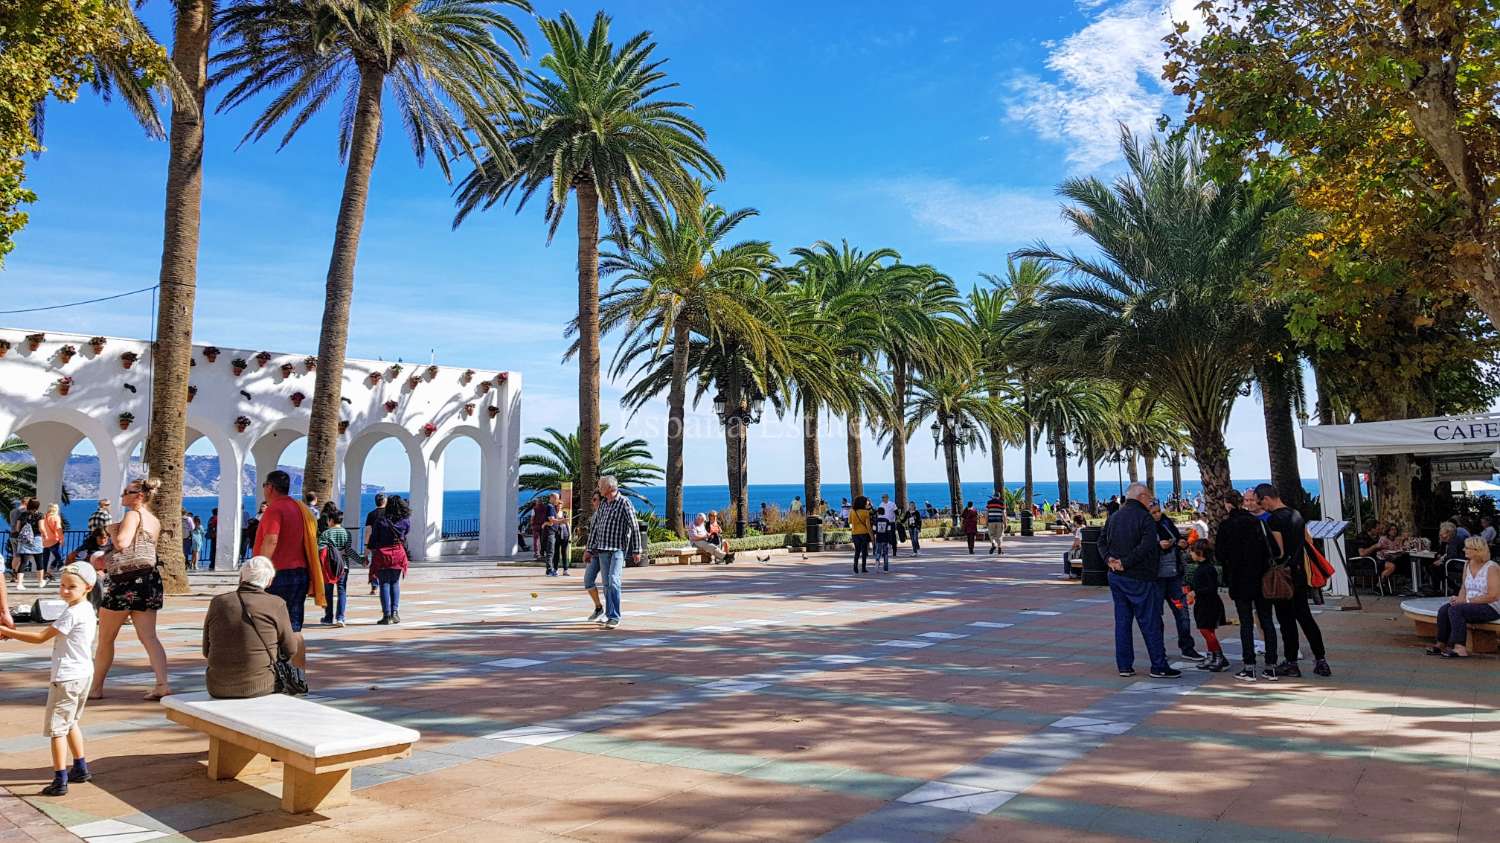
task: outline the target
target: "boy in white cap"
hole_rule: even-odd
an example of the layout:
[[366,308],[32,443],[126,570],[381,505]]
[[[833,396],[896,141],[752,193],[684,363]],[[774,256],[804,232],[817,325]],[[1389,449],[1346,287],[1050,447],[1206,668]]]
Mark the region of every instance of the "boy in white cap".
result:
[[[88,782],[92,777],[85,759],[82,733],[79,724],[93,675],[93,658],[97,629],[97,616],[86,598],[98,579],[94,568],[86,563],[73,563],[60,570],[58,595],[68,606],[50,626],[34,631],[0,627],[0,637],[39,645],[54,638],[51,679],[45,718],[44,735],[50,738],[54,773],[54,781],[40,792],[47,797],[67,794],[69,783]],[[70,749],[74,760],[70,769],[67,760]]]

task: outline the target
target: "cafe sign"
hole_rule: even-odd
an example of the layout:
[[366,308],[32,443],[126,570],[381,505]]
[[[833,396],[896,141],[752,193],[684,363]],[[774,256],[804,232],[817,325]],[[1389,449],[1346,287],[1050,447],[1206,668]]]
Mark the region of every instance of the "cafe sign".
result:
[[1468,458],[1436,460],[1432,461],[1432,480],[1436,483],[1455,481],[1478,480],[1489,481],[1496,470],[1488,456]]

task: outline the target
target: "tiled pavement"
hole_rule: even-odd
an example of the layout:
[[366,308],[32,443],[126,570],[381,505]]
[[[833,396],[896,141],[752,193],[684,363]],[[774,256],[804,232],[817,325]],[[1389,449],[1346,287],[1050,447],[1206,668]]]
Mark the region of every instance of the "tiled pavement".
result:
[[[1012,542],[1004,559],[964,554],[941,541],[915,560],[903,554],[890,574],[851,575],[842,557],[789,558],[724,567],[672,566],[627,570],[624,626],[610,633],[583,622],[588,606],[577,580],[515,570],[480,579],[410,581],[400,627],[376,627],[373,597],[357,595],[345,630],[309,628],[316,700],[418,728],[424,736],[412,758],[355,771],[355,803],[317,815],[290,817],[278,811],[280,771],[245,782],[209,782],[205,776],[206,738],[166,722],[157,706],[137,699],[151,684],[139,646],[124,633],[108,700],[91,706],[84,720],[97,781],[54,801],[35,796],[47,777],[45,740],[39,737],[46,652],[13,644],[0,645],[0,784],[21,799],[0,795],[0,842],[83,838],[114,843],[154,840],[696,840],[957,841],[1026,840],[1490,840],[1500,824],[1500,660],[1453,662],[1425,658],[1391,601],[1367,602],[1365,612],[1320,612],[1337,675],[1249,687],[1195,672],[1173,684],[1115,677],[1108,593],[1057,580],[1060,539]],[[175,598],[161,617],[179,691],[200,687],[199,626],[207,600]]]

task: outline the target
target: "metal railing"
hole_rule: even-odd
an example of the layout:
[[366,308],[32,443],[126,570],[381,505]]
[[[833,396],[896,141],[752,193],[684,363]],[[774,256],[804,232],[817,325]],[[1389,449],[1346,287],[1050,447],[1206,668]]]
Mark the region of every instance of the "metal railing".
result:
[[480,528],[480,518],[443,519],[441,538],[445,541],[452,540],[470,540],[479,538]]
[[[88,530],[69,530],[63,532],[62,549],[62,555],[65,556],[78,548],[90,534]],[[12,554],[11,535],[9,530],[0,530],[0,549],[3,549],[5,557],[9,559]]]

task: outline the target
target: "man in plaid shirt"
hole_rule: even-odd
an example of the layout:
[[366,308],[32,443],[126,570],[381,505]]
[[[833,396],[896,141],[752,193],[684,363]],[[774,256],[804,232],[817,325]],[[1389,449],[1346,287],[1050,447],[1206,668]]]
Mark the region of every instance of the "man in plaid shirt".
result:
[[97,510],[89,516],[87,523],[88,528],[91,533],[99,529],[107,528],[112,522],[112,516],[110,512],[110,501],[107,499],[99,499]]
[[[610,474],[599,478],[598,489],[601,500],[591,517],[584,559],[586,568],[583,585],[593,600],[595,609],[588,620],[597,622],[603,616],[605,629],[614,629],[619,625],[623,566],[627,557],[633,562],[639,559],[644,548],[633,506],[627,498],[619,493],[617,479]],[[601,606],[596,580],[602,572],[604,578],[605,600]]]

